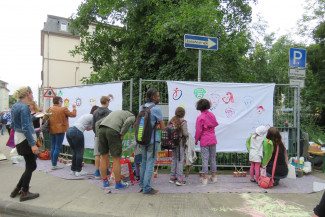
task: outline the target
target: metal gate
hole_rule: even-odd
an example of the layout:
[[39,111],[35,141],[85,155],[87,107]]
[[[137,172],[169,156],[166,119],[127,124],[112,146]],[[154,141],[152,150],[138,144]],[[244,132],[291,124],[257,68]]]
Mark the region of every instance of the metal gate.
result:
[[[283,138],[288,146],[288,156],[299,156],[300,150],[300,106],[300,88],[297,86],[293,86],[282,84],[276,84],[274,94],[274,109],[273,116],[274,126],[280,130]],[[168,122],[168,89],[166,80],[144,80],[140,79],[139,88],[139,105],[143,104],[144,102],[146,92],[149,88],[154,87],[158,89],[160,96],[160,100],[159,107],[163,109],[164,120]],[[217,165],[220,167],[233,167],[234,165],[246,167],[250,166],[248,155],[248,153],[217,153],[216,157],[217,159]],[[194,166],[201,166],[201,158],[199,153],[198,155],[198,160]]]

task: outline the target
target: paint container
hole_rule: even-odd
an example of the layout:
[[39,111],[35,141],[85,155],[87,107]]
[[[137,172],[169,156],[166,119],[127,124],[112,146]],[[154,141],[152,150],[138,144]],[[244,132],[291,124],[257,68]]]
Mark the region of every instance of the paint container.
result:
[[154,172],[154,178],[157,178],[157,174],[158,176],[157,172]]
[[237,177],[238,176],[238,172],[234,172],[234,177]]
[[246,177],[247,173],[246,171],[243,171],[242,174],[243,177]]

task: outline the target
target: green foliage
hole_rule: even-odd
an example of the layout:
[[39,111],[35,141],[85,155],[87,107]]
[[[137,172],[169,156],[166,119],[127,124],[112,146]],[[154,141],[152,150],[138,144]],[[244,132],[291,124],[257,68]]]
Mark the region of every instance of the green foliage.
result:
[[12,96],[9,96],[9,107],[10,107],[18,101]]
[[[185,49],[183,39],[184,34],[204,35],[218,37],[221,42],[217,52],[209,51],[203,51],[202,68],[202,81],[237,81],[241,80],[241,67],[243,57],[250,47],[249,33],[247,26],[251,20],[251,8],[246,1],[231,1],[222,4],[216,0],[194,0],[190,1],[154,0],[123,1],[115,0],[104,1],[100,0],[89,0],[79,6],[77,15],[71,19],[71,29],[82,37],[81,43],[71,54],[83,54],[84,60],[93,62],[94,72],[90,78],[84,78],[84,83],[92,83],[133,78],[136,82],[139,78],[152,79],[177,80],[197,80],[197,50]],[[95,34],[91,35],[88,31],[88,25],[93,22],[97,24]],[[120,23],[122,27],[114,27],[109,24]]]

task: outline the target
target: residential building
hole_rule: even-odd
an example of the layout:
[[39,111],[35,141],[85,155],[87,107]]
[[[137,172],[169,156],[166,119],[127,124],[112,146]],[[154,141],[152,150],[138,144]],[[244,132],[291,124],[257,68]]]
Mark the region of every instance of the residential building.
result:
[[8,83],[1,80],[0,81],[0,107],[1,111],[8,110],[9,108],[9,88],[8,90],[7,85]]
[[[41,87],[43,91],[42,94],[48,87],[57,88],[82,85],[81,80],[84,77],[89,77],[92,71],[92,64],[87,62],[83,62],[81,55],[72,56],[70,53],[76,46],[80,44],[80,37],[72,34],[69,29],[70,21],[66,18],[50,15],[48,15],[47,20],[44,24],[44,27],[41,31],[41,45],[42,67],[42,71],[41,75],[42,85]],[[40,100],[41,107],[48,107],[50,99],[44,101],[41,95]],[[89,31],[94,31],[95,25],[89,25]]]

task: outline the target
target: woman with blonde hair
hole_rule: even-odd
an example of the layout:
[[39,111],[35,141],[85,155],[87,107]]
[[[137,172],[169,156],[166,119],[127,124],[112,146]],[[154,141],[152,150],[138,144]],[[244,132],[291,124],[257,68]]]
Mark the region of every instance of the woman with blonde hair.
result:
[[30,87],[21,87],[14,93],[14,97],[19,100],[13,105],[11,110],[12,114],[12,119],[11,128],[13,128],[15,132],[14,138],[18,154],[23,156],[25,160],[25,170],[20,179],[14,190],[11,192],[10,197],[14,198],[19,194],[21,194],[20,201],[24,201],[34,199],[40,196],[38,193],[33,193],[29,192],[29,186],[33,171],[36,169],[36,155],[40,152],[36,144],[36,136],[32,122],[30,111],[28,104],[33,100],[33,95],[32,91]]

